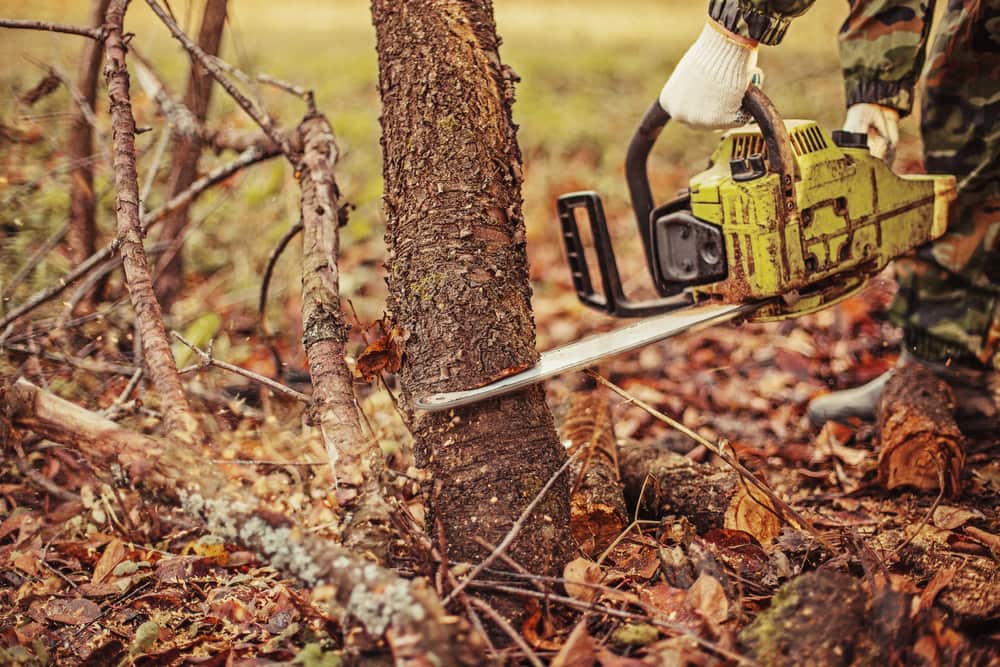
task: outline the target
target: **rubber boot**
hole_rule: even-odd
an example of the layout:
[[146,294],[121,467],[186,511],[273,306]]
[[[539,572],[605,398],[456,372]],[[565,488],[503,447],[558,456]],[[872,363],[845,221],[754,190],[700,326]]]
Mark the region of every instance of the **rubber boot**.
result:
[[[997,372],[947,364],[920,359],[905,349],[900,356],[897,367],[912,363],[917,363],[929,369],[949,384],[956,394],[957,418],[962,418],[994,420],[997,416]],[[828,421],[843,421],[852,417],[873,422],[884,387],[896,369],[890,369],[875,379],[861,386],[824,395],[812,400],[807,409],[809,419],[815,426],[821,426]]]
[[810,420],[815,426],[821,426],[828,421],[843,421],[849,418],[854,417],[873,422],[877,407],[885,386],[896,369],[891,369],[876,378],[863,385],[849,389],[834,392],[817,397],[809,403],[807,413]]

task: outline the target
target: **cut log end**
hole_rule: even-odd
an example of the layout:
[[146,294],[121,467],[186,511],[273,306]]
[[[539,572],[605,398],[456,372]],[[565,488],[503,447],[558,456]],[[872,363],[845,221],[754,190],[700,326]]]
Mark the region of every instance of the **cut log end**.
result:
[[951,387],[931,371],[917,364],[910,364],[897,369],[885,387],[878,409],[878,422],[881,444],[878,466],[879,481],[887,488],[911,487],[923,491],[943,490],[945,496],[954,497],[961,493],[961,473],[965,463],[964,438],[956,423],[954,415],[955,403]]

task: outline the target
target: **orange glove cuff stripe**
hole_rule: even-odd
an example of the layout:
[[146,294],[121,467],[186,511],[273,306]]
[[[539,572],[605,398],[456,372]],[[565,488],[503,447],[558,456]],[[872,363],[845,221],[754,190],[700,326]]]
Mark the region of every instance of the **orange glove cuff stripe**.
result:
[[747,37],[734,33],[726,28],[714,19],[709,18],[707,24],[726,39],[745,48],[756,48],[759,42]]

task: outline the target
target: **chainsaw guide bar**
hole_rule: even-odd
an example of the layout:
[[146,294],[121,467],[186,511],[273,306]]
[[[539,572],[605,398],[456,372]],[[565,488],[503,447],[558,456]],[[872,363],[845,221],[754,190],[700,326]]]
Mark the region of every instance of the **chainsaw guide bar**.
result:
[[575,342],[542,353],[537,364],[526,370],[480,388],[433,394],[416,399],[415,408],[431,411],[441,411],[466,405],[516,391],[564,373],[584,368],[602,359],[637,349],[658,341],[689,331],[695,331],[749,314],[770,302],[766,300],[740,304],[717,304],[697,305],[690,308],[640,320],[628,326],[608,332],[596,334]]

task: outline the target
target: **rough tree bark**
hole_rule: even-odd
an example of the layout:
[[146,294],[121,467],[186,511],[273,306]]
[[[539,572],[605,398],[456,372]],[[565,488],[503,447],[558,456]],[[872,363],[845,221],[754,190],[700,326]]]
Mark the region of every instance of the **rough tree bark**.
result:
[[[197,134],[177,136],[175,143],[168,185],[169,197],[185,190],[196,180],[198,163],[202,148],[202,138]],[[199,126],[204,125],[211,97],[213,82],[211,75],[193,58],[184,101]],[[205,7],[197,44],[205,53],[214,56],[219,53],[227,12],[227,0],[207,0]],[[176,297],[183,286],[183,260],[181,252],[176,252],[162,270],[157,282],[158,293],[166,309]],[[172,214],[164,223],[161,233],[162,239],[174,239],[183,233],[188,221],[188,210],[186,206]]]
[[139,194],[136,168],[135,125],[129,94],[129,76],[125,60],[127,49],[123,37],[123,18],[130,0],[112,0],[106,14],[105,31],[106,77],[109,97],[113,139],[112,162],[116,195],[117,239],[123,260],[124,271],[149,373],[162,404],[166,429],[175,437],[182,439],[193,437],[199,430],[184,392],[163,323],[161,309],[155,295],[144,246],[139,211]]
[[[511,117],[515,73],[501,64],[490,0],[373,0],[383,111],[382,115],[390,306],[393,321],[406,331],[405,360],[401,375],[404,397],[471,386],[536,360],[521,201],[521,158]],[[520,513],[566,459],[540,387],[449,413],[417,414],[411,422],[419,461],[432,470],[431,521],[442,529],[450,561],[474,562],[487,555],[475,537],[498,543]],[[534,513],[509,552],[523,566],[536,573],[558,574],[573,550],[569,524],[568,480],[563,475]]]
[[302,298],[303,342],[307,355],[313,390],[310,421],[319,427],[330,462],[338,500],[351,517],[344,534],[344,544],[355,552],[368,554],[380,563],[386,562],[391,534],[388,528],[389,508],[381,492],[380,480],[382,461],[378,445],[363,435],[353,389],[353,379],[343,357],[350,328],[341,309],[338,282],[339,224],[344,211],[333,171],[337,158],[337,148],[331,126],[324,116],[313,111],[299,126],[303,151],[298,167],[302,192],[300,207],[303,227]]
[[[74,264],[82,263],[96,251],[96,199],[94,191],[92,157],[94,152],[91,120],[77,102],[85,103],[92,111],[95,107],[97,86],[103,54],[102,43],[89,39],[82,49],[76,86],[78,100],[73,103],[67,147],[67,153],[72,165],[70,173],[70,205],[67,244],[70,257]],[[110,0],[94,0],[90,26],[102,26]]]

